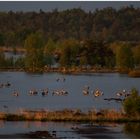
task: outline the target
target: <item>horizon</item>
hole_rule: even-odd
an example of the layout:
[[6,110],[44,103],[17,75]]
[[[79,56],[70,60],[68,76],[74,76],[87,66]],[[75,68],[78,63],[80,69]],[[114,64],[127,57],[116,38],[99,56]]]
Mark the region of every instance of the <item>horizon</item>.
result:
[[139,8],[140,6],[140,1],[0,1],[0,12],[6,12],[11,11],[16,12],[21,11],[25,12],[29,12],[33,11],[38,12],[40,9],[44,11],[45,12],[50,12],[56,9],[59,11],[68,10],[66,9],[80,8],[85,11],[87,12],[92,11],[92,12],[96,10],[97,9],[101,9],[109,7],[111,7],[115,9],[119,9],[123,7],[130,6],[132,5],[135,8]]

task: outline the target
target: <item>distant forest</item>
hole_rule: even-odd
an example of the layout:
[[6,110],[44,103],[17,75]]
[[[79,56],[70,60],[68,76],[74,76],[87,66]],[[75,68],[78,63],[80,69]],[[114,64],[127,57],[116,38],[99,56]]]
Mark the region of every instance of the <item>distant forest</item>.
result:
[[110,43],[116,41],[132,41],[136,42],[140,40],[140,8],[135,8],[132,6],[124,7],[118,10],[114,9],[110,7],[102,9],[97,9],[93,12],[86,12],[79,8],[70,9],[70,10],[59,11],[55,9],[51,12],[44,12],[41,8],[39,12],[15,12],[11,11],[7,12],[0,12],[0,46],[12,46],[14,45],[19,46],[23,46],[24,42],[28,35],[37,31],[42,32],[44,37],[46,41],[50,38],[56,41],[67,39],[85,40],[86,39],[101,39],[106,42]]
[[[39,12],[14,12],[10,11],[6,13],[7,12],[0,12],[0,68],[18,67],[19,68],[29,69],[30,71],[43,70],[46,66],[50,67],[57,63],[61,67],[73,68],[77,67],[90,66],[94,68],[109,68],[118,69],[121,71],[129,71],[135,69],[140,69],[140,8],[135,8],[132,6],[128,7],[124,7],[118,10],[114,9],[110,7],[102,9],[97,9],[93,12],[86,12],[79,8],[69,10],[59,11],[55,9],[51,12],[45,12],[41,10],[41,8]],[[12,48],[15,54],[18,48],[24,48],[26,54],[24,58],[20,58],[15,61],[13,58],[7,59],[2,51],[1,52],[2,48],[8,48],[6,47]]]

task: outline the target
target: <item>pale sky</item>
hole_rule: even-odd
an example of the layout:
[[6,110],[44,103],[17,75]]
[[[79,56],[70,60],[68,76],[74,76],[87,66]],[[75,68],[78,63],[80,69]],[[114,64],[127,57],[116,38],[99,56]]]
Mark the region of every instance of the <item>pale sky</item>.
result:
[[107,7],[112,7],[118,9],[124,6],[128,6],[133,5],[135,7],[140,7],[140,1],[0,1],[0,11],[11,11],[9,10],[16,11],[39,11],[41,8],[44,11],[51,11],[56,8],[59,10],[63,10],[75,8],[79,8],[79,7],[85,10],[86,11],[93,11],[97,8],[99,9]]

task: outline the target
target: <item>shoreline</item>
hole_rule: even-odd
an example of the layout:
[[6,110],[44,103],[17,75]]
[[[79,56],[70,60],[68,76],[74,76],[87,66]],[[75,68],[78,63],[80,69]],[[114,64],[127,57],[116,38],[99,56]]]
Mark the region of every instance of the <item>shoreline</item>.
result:
[[39,111],[29,110],[25,110],[21,112],[14,113],[10,113],[0,112],[0,120],[9,121],[40,121],[45,122],[49,121],[60,122],[115,122],[119,123],[132,122],[140,122],[140,117],[133,117],[128,116],[123,112],[122,111],[110,110],[109,109],[97,111],[95,110],[90,110],[86,113],[78,109],[74,110],[68,109],[63,109],[65,110],[49,111]]
[[82,69],[78,68],[80,69],[76,69],[68,68],[70,69],[60,68],[52,68],[41,70],[34,71],[22,69],[23,68],[0,68],[0,72],[19,72],[34,73],[41,73],[39,74],[46,73],[53,73],[68,74],[76,75],[87,74],[102,73],[113,73],[124,74],[128,75],[128,77],[136,78],[140,78],[140,70],[132,70],[128,72],[129,71],[120,71],[116,69]]
[[[40,69],[40,71],[45,72],[54,72],[69,73],[96,73],[98,72],[101,73],[99,72],[104,73],[115,73],[120,72],[116,69],[107,69],[93,68],[70,68],[61,67],[57,68],[48,68]],[[31,70],[27,70],[23,68],[0,68],[0,71],[21,71],[28,72],[32,72]],[[39,71],[34,71],[37,72]]]
[[0,68],[0,72],[20,72],[35,73],[55,73],[70,74],[76,75],[81,74],[86,74],[90,73],[88,74],[92,73],[90,74],[95,73],[119,73],[119,72],[118,70],[108,69],[86,69],[88,70],[84,69],[79,70],[81,69],[74,70],[70,68],[70,69],[57,68],[53,68],[45,69],[40,71],[36,71],[32,72],[34,71],[29,71],[28,69],[28,71],[24,69],[20,68]]

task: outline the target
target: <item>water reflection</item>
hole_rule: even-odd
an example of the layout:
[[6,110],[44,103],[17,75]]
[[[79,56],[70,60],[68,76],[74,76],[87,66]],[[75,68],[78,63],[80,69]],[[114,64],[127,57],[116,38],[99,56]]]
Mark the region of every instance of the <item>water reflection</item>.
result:
[[[35,122],[30,121],[20,122],[21,121],[14,122],[0,121],[0,136],[6,134],[4,135],[8,135],[12,134],[12,135],[16,134],[20,134],[32,132],[41,131],[47,131],[51,134],[54,130],[56,133],[58,138],[64,138],[87,138],[91,137],[92,134],[93,136],[93,138],[100,135],[101,136],[104,138],[104,136],[115,138],[119,139],[119,138],[123,139],[125,138],[129,139],[134,138],[140,138],[140,132],[139,134],[140,127],[140,123],[124,123],[126,124],[119,123],[121,124],[113,123],[83,123],[65,122],[47,122],[33,121]],[[80,131],[80,134],[76,132],[79,131]],[[82,134],[80,130],[82,130],[83,133]],[[72,128],[76,128],[77,129],[72,129]],[[104,131],[101,130],[106,130]]]
[[126,123],[124,126],[124,132],[128,135],[133,136],[137,138],[140,138],[140,123]]
[[43,122],[43,123],[39,121],[36,121],[33,123],[29,121],[27,121],[24,123],[23,124],[21,127],[25,128],[29,128],[27,129],[34,127],[40,129],[38,128],[44,127],[45,128],[46,127],[47,129],[47,123]]
[[4,121],[0,121],[0,128],[3,128],[5,124],[5,122]]

